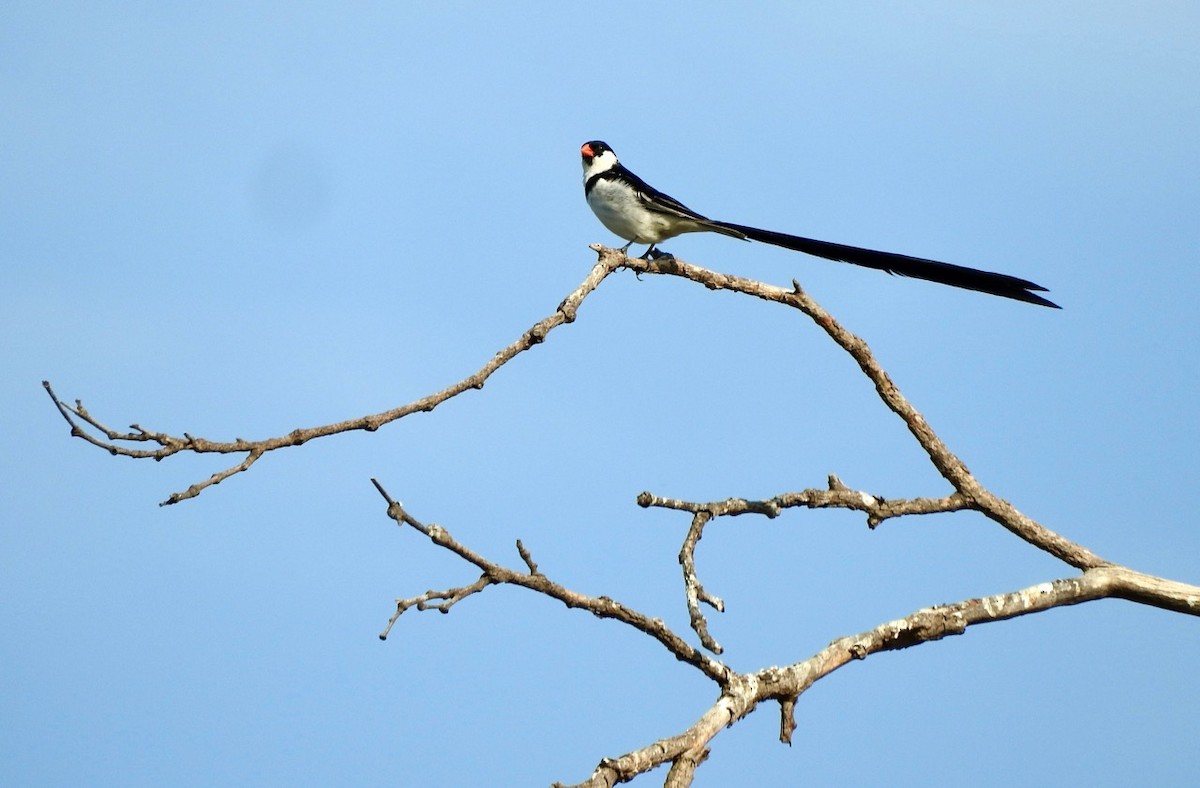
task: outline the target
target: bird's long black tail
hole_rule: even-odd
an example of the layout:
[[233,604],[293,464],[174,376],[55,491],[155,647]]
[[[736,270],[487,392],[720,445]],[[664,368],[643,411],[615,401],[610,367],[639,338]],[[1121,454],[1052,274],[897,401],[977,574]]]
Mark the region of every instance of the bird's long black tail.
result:
[[1047,292],[1046,288],[1020,278],[1004,274],[979,270],[932,260],[850,246],[806,238],[714,220],[713,224],[740,233],[749,239],[828,259],[885,271],[889,273],[972,290],[1053,308],[1061,308],[1057,304],[1030,291]]

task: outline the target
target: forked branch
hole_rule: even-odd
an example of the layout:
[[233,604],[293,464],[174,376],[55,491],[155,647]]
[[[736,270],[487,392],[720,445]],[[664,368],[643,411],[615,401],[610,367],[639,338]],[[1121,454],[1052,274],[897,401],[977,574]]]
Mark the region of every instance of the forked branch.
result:
[[[534,568],[530,554],[523,544],[517,548],[530,571],[522,572],[513,570],[485,558],[455,539],[440,525],[422,523],[411,516],[400,503],[391,497],[377,480],[371,479],[374,486],[387,503],[387,515],[399,525],[411,527],[424,535],[435,545],[453,553],[482,571],[482,577],[474,585],[443,592],[428,592],[428,598],[448,598],[457,595],[459,600],[492,584],[508,584],[528,589],[552,598],[571,608],[585,610],[600,618],[613,619],[637,629],[660,643],[679,661],[692,665],[721,686],[726,682],[731,672],[724,664],[707,656],[670,630],[661,619],[652,618],[608,597],[581,594],[556,583]],[[420,610],[419,603],[403,604],[412,600],[402,600],[397,603],[397,612],[381,636],[385,637],[398,617],[406,610],[415,606]]]
[[438,610],[442,614],[491,586],[505,584],[524,588],[601,618],[617,620],[654,639],[676,659],[692,666],[715,683],[719,698],[688,729],[616,758],[604,758],[583,785],[610,787],[668,763],[667,786],[689,785],[713,738],[766,700],[780,704],[780,739],[789,743],[795,730],[793,711],[797,699],[816,681],[853,660],[963,633],[971,626],[1104,598],[1119,598],[1200,617],[1200,587],[1146,575],[1112,563],[1039,524],[985,488],[951,452],[896,387],[863,340],[845,329],[796,285],[788,289],[704,269],[667,256],[653,260],[630,259],[622,251],[596,246],[599,260],[583,282],[554,311],[500,351],[473,375],[426,397],[385,412],[259,440],[212,441],[185,433],[177,436],[133,426],[127,431],[112,430],[91,415],[80,400],[69,406],[44,382],[46,391],[75,436],[114,455],[159,460],[184,452],[245,455],[241,461],[163,502],[176,503],[245,470],[271,451],[351,430],[372,431],[412,413],[427,411],[467,390],[477,389],[506,362],[542,341],[557,326],[573,321],[579,305],[607,276],[623,266],[638,273],[676,276],[712,289],[729,290],[794,308],[808,316],[857,362],[886,406],[899,416],[951,489],[945,496],[890,499],[851,489],[831,474],[826,489],[812,488],[757,501],[738,498],[694,503],[642,492],[638,505],[688,512],[692,518],[679,555],[690,621],[704,648],[718,655],[723,649],[709,633],[700,605],[723,610],[723,601],[703,587],[696,570],[695,552],[706,527],[719,518],[756,514],[773,519],[789,508],[841,508],[865,513],[868,528],[901,516],[976,510],[1032,545],[1081,570],[1081,574],[1006,593],[926,608],[863,633],[840,638],[800,663],[740,674],[692,645],[662,622],[609,598],[581,594],[549,579],[519,539],[516,546],[525,570],[510,569],[473,551],[440,526],[419,522],[377,482],[371,480],[387,503],[387,515],[398,525],[411,527],[439,548],[450,551],[480,573],[473,582],[396,600],[396,611],[379,637],[386,638],[404,611]]
[[[607,788],[669,763],[666,785],[689,786],[696,767],[707,757],[709,744],[721,731],[754,711],[764,700],[780,703],[781,739],[789,743],[796,724],[792,716],[796,700],[817,681],[845,665],[880,652],[898,650],[966,632],[969,627],[1104,598],[1122,598],[1200,617],[1200,587],[1138,573],[1120,566],[1108,565],[1084,571],[1081,575],[1043,583],[1007,593],[925,608],[858,634],[839,638],[807,659],[785,667],[772,667],[744,674],[736,673],[723,663],[703,656],[663,624],[606,597],[591,597],[573,592],[536,572],[517,572],[492,562],[458,542],[443,527],[417,521],[373,479],[388,504],[387,515],[399,525],[409,525],[427,537],[434,545],[450,551],[482,571],[480,579],[470,586],[413,598],[461,599],[492,584],[514,584],[602,618],[614,618],[656,639],[677,659],[698,668],[717,685],[719,698],[687,729],[615,758],[604,758],[579,788]],[[442,609],[413,603],[398,610],[388,629],[407,608]],[[527,565],[533,561],[521,545]]]
[[618,757],[603,759],[590,777],[573,788],[609,788],[663,764],[702,758],[715,735],[752,712],[764,701],[778,701],[781,713],[781,739],[789,743],[796,724],[792,718],[795,701],[816,682],[847,664],[881,652],[902,649],[966,632],[969,627],[1109,597],[1129,599],[1152,587],[1161,591],[1156,606],[1200,616],[1200,587],[1166,581],[1116,566],[1104,566],[1085,571],[1079,576],[1047,582],[1008,593],[922,609],[859,634],[839,638],[809,658],[785,667],[771,667],[750,673],[738,674],[726,685],[715,703],[687,730]]

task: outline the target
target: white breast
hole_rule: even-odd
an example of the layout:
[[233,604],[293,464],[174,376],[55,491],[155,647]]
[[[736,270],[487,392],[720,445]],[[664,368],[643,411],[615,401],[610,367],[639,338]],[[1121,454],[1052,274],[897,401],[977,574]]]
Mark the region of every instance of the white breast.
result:
[[595,183],[587,198],[587,202],[597,217],[611,232],[628,241],[647,244],[657,243],[676,234],[671,227],[673,223],[666,217],[648,210],[639,200],[635,192],[626,185],[608,180],[602,179]]

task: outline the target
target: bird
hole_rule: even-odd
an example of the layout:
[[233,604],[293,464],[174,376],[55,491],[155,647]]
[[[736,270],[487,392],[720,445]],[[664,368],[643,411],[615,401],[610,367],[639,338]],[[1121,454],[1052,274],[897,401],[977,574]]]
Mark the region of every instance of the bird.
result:
[[691,209],[672,197],[652,187],[622,164],[610,146],[603,141],[593,140],[581,146],[585,198],[590,208],[605,227],[628,242],[619,250],[626,254],[632,244],[650,244],[642,258],[647,259],[668,256],[655,248],[661,241],[689,232],[713,232],[743,240],[752,240],[832,260],[884,271],[891,274],[920,279],[1057,309],[1059,305],[1037,294],[1048,290],[1033,282],[1013,276],[922,258],[823,241],[711,219]]

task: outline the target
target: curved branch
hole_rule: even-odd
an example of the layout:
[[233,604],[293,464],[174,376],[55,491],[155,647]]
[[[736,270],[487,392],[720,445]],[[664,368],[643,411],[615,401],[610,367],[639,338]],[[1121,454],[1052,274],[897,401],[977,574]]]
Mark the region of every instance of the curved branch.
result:
[[388,411],[257,441],[218,441],[146,430],[134,423],[126,433],[109,428],[91,415],[79,399],[70,407],[44,382],[45,390],[75,436],[116,456],[160,460],[182,452],[246,455],[242,461],[170,497],[164,504],[176,503],[245,470],[270,451],[353,430],[372,431],[412,413],[427,411],[469,389],[479,389],[499,367],[540,342],[557,326],[574,321],[579,304],[610,274],[623,266],[638,273],[679,276],[713,289],[729,290],[795,308],[809,317],[851,356],[872,383],[884,404],[899,416],[954,492],[942,498],[887,499],[850,489],[830,475],[827,489],[807,489],[760,501],[731,498],[720,502],[694,503],[642,493],[638,505],[690,512],[693,520],[680,552],[691,624],[705,647],[719,654],[722,648],[709,634],[700,603],[722,610],[723,602],[706,591],[697,576],[694,553],[707,524],[717,517],[759,513],[771,519],[790,507],[849,509],[864,512],[871,529],[892,517],[969,509],[979,511],[1027,542],[1082,570],[1082,574],[1007,593],[927,608],[859,634],[841,638],[802,662],[741,675],[689,644],[663,623],[609,598],[582,595],[548,579],[519,540],[516,548],[528,571],[515,571],[489,560],[457,541],[440,525],[419,523],[373,479],[393,521],[410,527],[481,571],[474,583],[397,600],[396,612],[380,637],[385,638],[401,614],[412,608],[448,613],[454,605],[496,584],[514,585],[632,627],[660,643],[673,657],[698,669],[720,687],[719,699],[687,730],[620,757],[604,759],[584,785],[610,787],[669,762],[668,785],[689,785],[713,738],[767,700],[780,703],[780,739],[789,742],[795,728],[793,712],[796,701],[812,684],[853,660],[964,633],[968,627],[1103,598],[1119,598],[1200,617],[1200,587],[1147,575],[1115,565],[1033,521],[980,484],[895,386],[862,339],[848,332],[794,283],[791,290],[704,269],[666,256],[651,260],[631,259],[619,250],[594,245],[600,258],[585,280],[546,318],[542,319],[472,375],[436,393]]
[[[662,619],[652,618],[608,597],[594,597],[578,593],[554,582],[541,572],[531,568],[529,572],[519,572],[490,561],[456,540],[441,525],[421,523],[411,516],[398,501],[392,499],[379,482],[372,479],[373,484],[388,504],[387,514],[399,525],[408,525],[429,538],[434,544],[451,552],[480,569],[484,575],[475,584],[464,589],[453,589],[445,594],[469,590],[470,594],[492,584],[507,584],[526,588],[561,602],[569,608],[584,609],[599,618],[613,619],[630,626],[655,639],[680,661],[692,665],[720,685],[724,685],[733,673],[727,666],[706,656],[672,631]],[[519,550],[528,567],[533,561],[522,544]],[[397,617],[404,612],[398,605]],[[429,592],[432,599],[440,592]]]
[[714,517],[711,512],[701,510],[696,512],[678,557],[679,562],[683,570],[685,589],[685,598],[689,614],[690,625],[699,637],[702,645],[711,652],[717,654],[723,653],[723,648],[709,633],[706,620],[699,607],[701,601],[720,612],[724,612],[724,603],[722,599],[707,592],[698,578],[694,555],[697,544],[702,537],[704,526]]
[[737,674],[726,685],[717,701],[687,730],[621,756],[603,759],[589,778],[574,788],[604,788],[626,781],[666,763],[685,761],[685,773],[702,760],[712,739],[723,730],[754,711],[764,701],[779,701],[782,711],[781,739],[789,741],[795,723],[790,718],[796,699],[816,682],[852,661],[865,659],[872,654],[902,649],[964,633],[968,627],[1104,598],[1122,598],[1200,616],[1200,587],[1146,575],[1122,567],[1110,565],[1087,570],[1082,575],[1043,583],[1012,592],[918,610],[903,618],[887,622],[867,631],[838,639],[804,661],[784,667],[771,667],[748,674]]
[[901,418],[939,472],[972,506],[1022,539],[1079,569],[1087,569],[1110,563],[1083,547],[1053,532],[1020,512],[1008,502],[994,495],[975,479],[962,461],[949,450],[921,415],[901,393],[874,357],[865,341],[846,329],[804,292],[795,280],[791,290],[740,277],[715,272],[666,256],[653,260],[628,259],[620,251],[600,247],[600,261],[618,261],[638,273],[678,276],[699,283],[710,289],[735,291],[798,309],[809,317],[852,357],[866,376],[871,380],[884,404]]
[[[1042,583],[1015,591],[922,609],[859,634],[839,638],[806,660],[784,667],[773,667],[738,675],[721,662],[707,658],[668,629],[661,620],[652,619],[606,597],[587,597],[553,582],[539,572],[528,550],[518,542],[518,550],[530,571],[521,573],[498,565],[453,539],[443,527],[417,521],[373,479],[373,484],[388,504],[387,515],[399,525],[408,525],[483,572],[473,585],[444,592],[431,592],[409,601],[420,609],[439,609],[440,605],[423,608],[414,601],[434,598],[460,600],[493,584],[515,584],[602,618],[613,618],[656,639],[678,659],[699,668],[722,688],[718,699],[688,729],[621,756],[603,759],[579,788],[608,788],[666,764],[671,764],[665,785],[689,786],[697,766],[708,756],[710,742],[723,730],[754,711],[764,701],[778,701],[781,711],[780,739],[789,743],[795,726],[792,716],[796,700],[814,683],[852,661],[882,652],[907,648],[965,632],[969,627],[1104,598],[1120,598],[1200,617],[1200,586],[1162,579],[1112,564],[1089,569],[1079,576]],[[697,508],[694,524],[702,525],[712,517],[711,510]],[[730,501],[712,505],[747,512],[746,502]],[[686,504],[669,508],[690,508],[697,505]]]
[[[440,404],[466,391],[482,389],[487,379],[501,367],[521,353],[541,343],[554,328],[574,321],[578,309],[584,300],[609,275],[624,265],[626,259],[622,256],[599,261],[592,269],[584,281],[559,304],[554,313],[536,323],[516,340],[499,351],[475,373],[439,391],[388,411],[325,425],[294,430],[282,436],[252,441],[237,438],[233,441],[213,441],[183,433],[181,437],[145,430],[134,423],[129,433],[109,429],[92,417],[79,399],[70,407],[58,397],[47,380],[42,385],[58,410],[71,427],[71,434],[116,456],[160,461],[181,452],[225,454],[246,454],[244,460],[181,492],[173,493],[159,505],[170,505],[194,497],[207,488],[246,470],[265,454],[274,450],[302,445],[312,440],[342,433],[361,430],[369,432],[414,413],[431,411]],[[155,443],[158,449],[139,449],[125,444]]]

